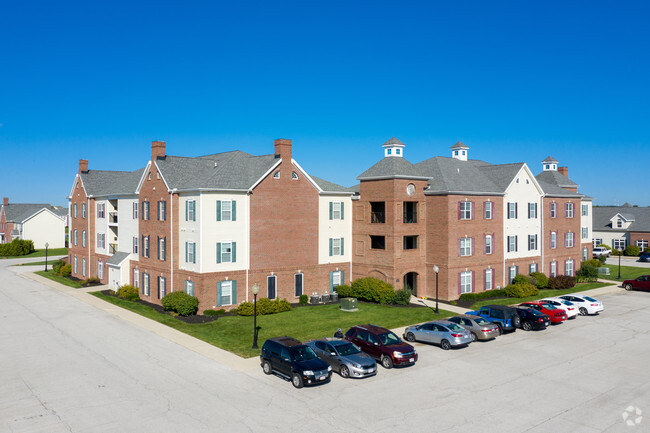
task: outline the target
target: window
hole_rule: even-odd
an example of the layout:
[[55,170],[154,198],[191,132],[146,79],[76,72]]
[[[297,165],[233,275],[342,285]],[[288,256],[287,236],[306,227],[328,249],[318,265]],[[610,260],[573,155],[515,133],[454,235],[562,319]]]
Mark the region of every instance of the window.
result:
[[298,180],[298,175],[295,171],[293,172],[292,173],[292,180]]
[[557,214],[557,204],[556,202],[552,202],[550,205],[550,217],[552,218],[556,218]]
[[485,271],[484,284],[484,289],[487,290],[492,290],[493,288],[493,269],[486,269]]
[[76,256],[73,259],[73,270],[76,275],[78,272],[78,260]]
[[565,217],[568,218],[573,218],[573,203],[569,202],[567,203],[565,203]]
[[166,260],[166,238],[158,238],[158,259],[164,261]]
[[150,283],[149,274],[147,273],[143,273],[143,293],[145,296],[149,296],[150,294]]
[[588,260],[588,248],[583,248],[582,253],[582,261],[584,261]]
[[274,179],[279,179],[280,177],[280,171],[276,171],[273,176]]
[[158,277],[158,298],[161,299],[166,296],[166,278],[161,276],[162,277]]
[[403,222],[407,224],[417,223],[417,202],[403,202]]
[[556,261],[552,261],[551,263],[550,261],[550,276],[554,277],[557,276],[557,263]]
[[537,264],[533,263],[529,265],[529,275],[533,273],[537,272]]
[[573,232],[569,232],[565,234],[565,246],[566,248],[570,248],[574,246],[574,234]]
[[[194,242],[185,242],[185,262],[188,263],[196,263],[196,246]],[[216,256],[219,258],[219,255]]]
[[236,262],[236,242],[224,242],[220,243],[217,243],[217,263],[232,263]]
[[371,210],[371,223],[385,223],[385,202],[370,202]]
[[531,219],[536,219],[537,217],[537,203],[529,203],[528,206],[528,218]]
[[602,243],[602,238],[595,238],[597,239],[593,239],[593,246],[596,247],[600,246]]
[[159,201],[158,204],[158,220],[161,221],[166,221],[166,201]]
[[78,245],[78,230],[75,229],[73,232],[73,243],[74,245]]
[[553,249],[557,248],[557,232],[551,232],[550,235],[550,248]]
[[87,237],[86,232],[84,229],[82,232],[82,247],[86,247],[87,241]]
[[138,269],[134,269],[133,272],[133,286],[137,288],[141,287],[140,286],[139,277],[139,271]]
[[517,203],[515,202],[509,202],[507,203],[508,207],[508,214],[507,218],[510,219],[517,219],[518,209]]
[[138,218],[138,211],[139,203],[134,201],[132,211],[132,216],[134,220],[137,220]]
[[646,240],[638,240],[634,242],[636,243],[635,244],[642,252],[648,249],[648,241]]
[[87,214],[87,207],[85,203],[83,203],[82,206],[82,218],[86,218]]
[[342,238],[330,238],[329,241],[329,255],[332,256],[339,256],[344,254],[344,239]]
[[485,202],[484,205],[484,218],[489,220],[493,218],[493,207],[494,203],[492,202]]
[[86,263],[87,263],[85,258],[83,258],[82,261],[82,276],[86,277]]
[[230,200],[217,200],[217,221],[236,221],[236,201]]
[[623,227],[623,223],[622,219],[617,219],[616,227],[618,228],[622,228]]
[[399,155],[400,155],[401,151],[400,153],[401,149],[397,148],[398,149],[394,149],[396,150],[396,154]]
[[508,270],[509,280],[508,280],[510,284],[512,283],[514,279],[518,274],[518,266],[510,266]]
[[530,251],[537,250],[537,234],[533,235],[529,235],[528,238],[528,250]]
[[97,218],[105,218],[105,203],[98,203],[97,206]]
[[340,285],[345,284],[344,277],[344,271],[332,271],[334,272],[330,272],[330,292],[333,292],[336,287]]
[[510,252],[516,252],[517,250],[517,245],[518,241],[517,236],[509,236],[507,237],[508,241],[508,247],[507,251]]
[[142,219],[145,220],[149,220],[150,218],[150,205],[148,201],[143,201],[142,206]]
[[473,272],[471,271],[460,272],[459,285],[460,285],[459,290],[461,294],[465,293],[469,293],[472,292],[472,282]]
[[459,255],[462,256],[471,256],[472,254],[472,238],[461,238],[459,244]]
[[404,236],[403,242],[404,244],[403,246],[404,250],[418,249],[417,248],[418,240],[418,236]]
[[73,204],[73,217],[76,218],[77,218],[78,212],[78,206],[75,202],[75,204]]
[[217,305],[220,306],[232,305],[236,303],[237,296],[236,293],[236,281],[232,280],[225,280],[217,283]]
[[187,200],[185,203],[185,221],[196,221],[196,204],[195,200]]
[[626,248],[626,240],[624,239],[613,239],[612,242],[612,246],[614,249],[618,249],[623,250]]
[[329,202],[329,219],[332,220],[343,220],[344,218],[344,203],[339,201]]
[[146,258],[150,257],[150,240],[149,236],[143,236],[143,240],[142,245],[143,243],[143,249],[142,254],[143,252],[143,257],[147,257]]
[[387,149],[387,155],[391,155],[392,153],[392,149],[388,148],[390,149]]
[[374,236],[370,235],[371,243],[371,249],[380,249],[384,250],[385,248],[385,237],[383,236]]
[[298,297],[302,295],[303,293],[303,274],[301,273],[296,273],[294,276],[294,296]]
[[267,279],[267,295],[268,299],[275,299],[276,297],[276,290],[277,276],[268,276]]
[[491,235],[485,235],[485,254],[492,254],[493,250],[493,236]]
[[584,216],[588,216],[589,214],[589,206],[586,204],[582,204],[581,209],[581,215]]
[[460,201],[459,204],[459,219],[462,220],[471,220],[472,218],[472,202],[468,201]]
[[568,276],[573,276],[574,270],[574,261],[572,260],[567,260],[565,263],[565,275]]
[[194,283],[193,281],[185,280],[184,285],[185,293],[186,293],[191,296],[194,296]]
[[133,251],[131,251],[135,254],[138,254],[139,250],[139,242],[137,241],[140,239],[136,236],[134,236],[133,239]]
[[103,233],[97,233],[97,247],[103,249],[105,248],[105,234]]
[[589,238],[588,227],[582,227],[581,230],[581,238],[583,239],[587,239]]

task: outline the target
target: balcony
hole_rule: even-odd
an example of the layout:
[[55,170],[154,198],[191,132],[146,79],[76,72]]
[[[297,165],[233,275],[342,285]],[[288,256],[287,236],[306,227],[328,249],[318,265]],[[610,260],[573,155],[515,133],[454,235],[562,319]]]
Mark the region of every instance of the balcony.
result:
[[118,251],[118,244],[111,243],[110,245],[109,243],[109,254],[113,255],[114,254]]
[[118,212],[116,211],[114,212],[109,212],[108,215],[108,224],[111,225],[117,225],[118,223]]

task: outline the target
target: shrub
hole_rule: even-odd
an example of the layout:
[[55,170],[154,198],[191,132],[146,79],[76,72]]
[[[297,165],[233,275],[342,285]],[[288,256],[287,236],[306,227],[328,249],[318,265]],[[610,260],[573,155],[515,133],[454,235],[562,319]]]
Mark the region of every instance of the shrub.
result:
[[529,284],[533,284],[532,278],[528,276],[521,274],[517,274],[514,278],[511,284],[523,284],[527,283]]
[[138,288],[131,285],[126,285],[119,287],[117,292],[117,296],[123,299],[131,301],[135,301],[140,299]]
[[619,256],[623,255],[623,253],[617,249],[612,249],[611,251],[611,255],[614,256]]
[[461,295],[459,299],[462,301],[477,301],[481,300],[486,299],[498,298],[507,296],[504,289],[495,289],[476,293],[465,293]]
[[[240,303],[240,304],[235,310],[238,315],[245,316],[252,316],[254,313],[254,308],[253,303],[244,301],[245,302]],[[263,297],[259,300],[264,299]]]
[[52,268],[53,272],[58,275],[60,275],[60,271],[63,266],[65,266],[65,261],[61,259],[60,259],[53,263]]
[[383,304],[390,303],[394,295],[394,290],[392,285],[376,278],[367,277],[365,278],[358,279],[353,282],[351,287],[352,291],[352,296],[367,301]]
[[203,311],[203,315],[206,316],[210,316],[223,315],[227,312],[226,311],[225,309],[221,309],[217,310],[208,309]]
[[71,273],[72,268],[70,264],[65,264],[67,265],[62,266],[59,271],[60,275],[64,277],[68,277],[72,274]]
[[600,266],[606,262],[607,258],[605,255],[599,255],[597,258],[601,264]]
[[574,287],[576,285],[576,281],[575,277],[562,275],[557,276],[549,278],[549,288],[557,290],[558,289],[565,289]]
[[182,291],[176,291],[168,294],[161,299],[161,303],[165,310],[175,312],[182,316],[194,315],[198,310],[199,299]]
[[[291,304],[285,299],[279,299],[271,300],[267,298],[262,298],[257,301],[257,315],[265,315],[278,313],[291,310]],[[252,316],[254,313],[254,304],[249,302],[242,302],[235,310],[238,315],[247,316]]]
[[30,240],[14,239],[11,243],[5,244],[0,244],[0,256],[22,256],[35,252],[33,242]]
[[304,294],[303,294],[299,296],[299,303],[300,305],[304,305],[308,304],[308,300],[309,300],[308,296]]
[[409,305],[412,294],[412,291],[409,289],[402,289],[395,292],[394,293],[392,301],[393,304],[404,305]]
[[591,266],[596,268],[601,267],[602,263],[598,258],[594,258],[594,259],[587,260],[582,262],[581,265],[581,267],[586,266]]
[[520,283],[516,284],[511,284],[507,286],[504,290],[506,295],[510,297],[516,298],[520,298],[537,295],[539,292],[538,288],[531,283]]
[[348,285],[340,285],[335,288],[335,290],[338,294],[340,298],[351,297],[353,297],[352,290],[350,286]]
[[639,256],[640,254],[640,250],[638,246],[634,245],[629,245],[625,248],[624,253],[627,256]]
[[[579,282],[589,282],[596,281],[598,277],[598,272],[597,267],[593,266],[590,264],[585,264],[588,262],[583,262],[580,268],[576,273],[576,280]],[[597,259],[596,262],[600,262]]]
[[548,278],[544,273],[540,272],[534,272],[530,275],[531,277],[534,285],[539,289],[547,288],[548,286]]

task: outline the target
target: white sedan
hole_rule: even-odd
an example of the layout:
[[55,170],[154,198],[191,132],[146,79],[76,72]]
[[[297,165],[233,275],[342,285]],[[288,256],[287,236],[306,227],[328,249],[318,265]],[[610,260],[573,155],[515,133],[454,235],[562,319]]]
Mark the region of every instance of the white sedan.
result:
[[580,315],[596,314],[604,310],[602,302],[588,296],[577,294],[573,294],[569,295],[565,295],[558,297],[562,299],[569,301],[578,306]]
[[558,297],[553,297],[547,298],[540,300],[540,302],[548,303],[559,309],[563,309],[566,312],[568,319],[575,319],[579,313],[578,306],[569,301],[562,299]]

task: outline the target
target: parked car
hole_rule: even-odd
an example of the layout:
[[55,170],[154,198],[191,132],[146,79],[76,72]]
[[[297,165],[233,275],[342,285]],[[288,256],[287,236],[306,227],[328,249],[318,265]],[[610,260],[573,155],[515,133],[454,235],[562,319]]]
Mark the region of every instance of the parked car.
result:
[[496,338],[499,334],[498,326],[479,316],[465,314],[452,317],[446,320],[459,325],[469,331],[470,331],[472,342],[479,340],[490,340]]
[[563,295],[558,297],[571,302],[578,306],[579,314],[583,316],[592,314],[596,314],[603,311],[604,309],[602,302],[588,296],[571,294],[569,295]]
[[602,247],[594,247],[593,250],[593,257],[596,258],[602,255],[608,257],[606,256],[610,256],[611,252],[611,251],[606,248]]
[[404,332],[404,338],[411,342],[418,341],[432,343],[438,345],[444,350],[448,350],[453,347],[461,347],[469,345],[472,341],[472,337],[469,331],[457,324],[446,320],[438,320],[406,328]]
[[377,371],[377,365],[374,359],[360,350],[355,344],[345,340],[327,338],[306,342],[307,345],[312,348],[318,357],[329,364],[333,370],[337,372],[344,378],[352,377],[359,378],[376,375]]
[[303,344],[298,340],[292,337],[284,336],[269,339],[265,341],[261,350],[260,358],[264,373],[268,375],[274,372],[280,376],[292,381],[294,387],[301,388],[305,385],[311,385],[330,382],[332,374],[332,367],[318,357],[314,351],[308,346]]
[[568,317],[565,311],[562,309],[557,308],[549,303],[537,301],[533,302],[527,302],[519,304],[519,306],[532,308],[548,316],[552,324],[562,323],[567,320]]
[[521,306],[523,307],[515,307],[516,311],[520,318],[521,328],[526,331],[535,330],[541,330],[545,329],[550,325],[550,321],[549,316],[538,311],[532,308]]
[[501,305],[486,305],[488,306],[483,306],[477,311],[469,311],[465,314],[477,315],[497,325],[499,329],[499,333],[501,334],[505,331],[516,331],[516,328],[520,326],[520,319],[514,308]]
[[641,254],[638,260],[640,262],[650,262],[650,252],[646,251]]
[[404,342],[395,334],[391,331],[385,328],[375,325],[370,324],[366,325],[359,325],[351,327],[345,334],[345,339],[356,344],[361,350],[369,355],[374,359],[380,361],[383,367],[389,369],[395,366],[403,366],[415,364],[418,359],[418,355],[414,347],[409,344]]
[[623,282],[623,286],[627,291],[634,290],[650,290],[650,275],[642,275],[635,279],[631,280],[626,280]]
[[579,315],[578,307],[570,301],[565,300],[558,297],[553,297],[549,298],[541,299],[541,302],[545,302],[551,304],[557,308],[562,309],[567,313],[568,319],[574,319]]

